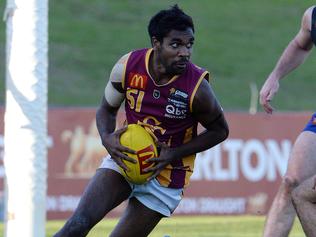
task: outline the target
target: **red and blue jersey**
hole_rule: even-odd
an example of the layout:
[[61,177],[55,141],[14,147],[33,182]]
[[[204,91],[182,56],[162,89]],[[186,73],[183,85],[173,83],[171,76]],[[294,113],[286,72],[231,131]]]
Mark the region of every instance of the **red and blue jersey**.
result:
[[[167,144],[171,147],[177,147],[189,141],[197,135],[197,122],[192,115],[192,109],[193,99],[198,88],[203,79],[208,79],[210,73],[190,62],[183,74],[175,76],[167,83],[159,86],[153,79],[149,73],[148,68],[150,54],[154,51],[151,49],[142,49],[131,52],[125,66],[125,72],[123,78],[122,85],[125,91],[126,100],[125,103],[125,111],[128,124],[136,123],[141,124],[158,140]],[[161,185],[173,188],[181,188],[187,185],[190,177],[193,171],[195,155],[184,157],[173,162],[164,169],[157,178]]]

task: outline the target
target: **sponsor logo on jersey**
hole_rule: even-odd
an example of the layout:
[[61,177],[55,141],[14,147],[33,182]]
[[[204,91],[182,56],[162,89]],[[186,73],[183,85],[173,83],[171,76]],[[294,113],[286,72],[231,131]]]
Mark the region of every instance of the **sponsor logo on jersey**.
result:
[[166,105],[165,112],[165,117],[178,119],[182,119],[186,118],[188,109],[188,105],[189,101],[188,99],[189,97],[188,93],[185,92],[181,90],[175,88],[171,88],[170,90],[170,94],[168,98],[168,104]]
[[147,79],[148,79],[146,75],[144,75],[136,73],[130,72],[128,78],[128,82],[130,87],[136,89],[145,90],[145,89],[147,85]]
[[175,90],[174,96],[175,95],[177,97],[183,97],[184,99],[188,98],[188,94],[180,90]]

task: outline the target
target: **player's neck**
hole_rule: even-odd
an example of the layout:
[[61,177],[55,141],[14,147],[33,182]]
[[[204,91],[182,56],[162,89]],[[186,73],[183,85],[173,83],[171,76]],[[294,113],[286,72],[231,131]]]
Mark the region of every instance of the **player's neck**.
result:
[[154,81],[159,85],[162,85],[167,83],[176,75],[171,75],[171,74],[167,72],[166,68],[161,62],[155,53],[154,51],[150,56],[148,68],[149,68],[149,72]]

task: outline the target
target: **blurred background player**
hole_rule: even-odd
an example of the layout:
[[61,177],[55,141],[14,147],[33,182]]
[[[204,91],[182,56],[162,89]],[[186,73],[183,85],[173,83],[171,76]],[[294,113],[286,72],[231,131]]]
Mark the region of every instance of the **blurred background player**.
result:
[[[86,236],[90,229],[102,219],[107,213],[128,198],[128,204],[119,222],[111,234],[110,237],[147,236],[163,217],[170,216],[178,205],[182,197],[183,189],[188,183],[193,170],[195,154],[212,147],[226,139],[228,135],[228,127],[221,108],[208,82],[209,76],[208,72],[190,62],[190,58],[194,41],[194,26],[191,18],[175,5],[169,9],[160,11],[151,19],[148,27],[152,48],[136,50],[124,56],[117,62],[112,71],[100,106],[96,114],[97,125],[102,141],[109,154],[105,159],[86,189],[75,212],[55,237]],[[134,161],[122,152],[135,152],[119,144],[119,138],[126,128],[115,131],[116,116],[121,104],[125,99],[125,111],[128,123],[139,123],[150,129],[157,139],[161,150],[159,157],[149,160],[156,163],[155,167],[145,171],[153,171],[153,175],[148,183],[141,185],[134,185],[127,182],[119,172],[119,166],[128,169],[122,160]],[[206,130],[197,136],[197,126],[199,122]]]
[[[263,235],[266,237],[280,237],[288,236],[294,221],[295,215],[295,211],[291,199],[291,193],[296,186],[316,173],[316,113],[314,113],[311,119],[296,140],[289,160],[287,170],[267,216]],[[260,92],[260,102],[266,112],[270,114],[274,111],[270,103],[279,88],[279,81],[298,66],[302,64],[313,48],[313,43],[316,44],[315,15],[315,7],[310,7],[305,12],[302,18],[300,30],[284,51],[273,70],[265,82]]]
[[[310,178],[306,180],[292,191],[292,200],[300,221],[304,231],[307,237],[312,237],[316,236],[316,205],[315,207],[316,199],[316,175],[315,175]],[[316,122],[315,125],[316,127]]]

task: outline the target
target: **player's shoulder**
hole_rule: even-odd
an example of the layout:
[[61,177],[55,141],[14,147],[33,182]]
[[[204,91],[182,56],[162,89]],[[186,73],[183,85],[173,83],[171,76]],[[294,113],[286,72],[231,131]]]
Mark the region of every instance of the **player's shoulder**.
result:
[[314,6],[312,6],[308,8],[304,11],[303,18],[304,19],[309,20],[310,22],[312,15],[312,13],[316,6],[315,4]]
[[191,62],[190,63],[190,67],[191,71],[195,73],[200,76],[201,76],[208,81],[209,81],[210,77],[210,75],[209,71],[204,68],[197,65]]
[[316,7],[316,5],[314,5],[309,7],[305,10],[304,15],[311,16],[312,13],[314,8]]
[[302,29],[304,29],[310,31],[311,27],[312,15],[313,11],[316,6],[314,5],[315,6],[308,7],[305,11],[302,17]]
[[137,48],[139,49],[135,49],[130,52],[133,52],[134,53],[147,52],[147,51],[153,49],[151,48]]
[[207,70],[205,69],[204,68],[199,66],[192,62],[190,62],[189,65],[190,70],[197,72],[203,72]]
[[124,69],[129,57],[131,52],[130,52],[126,54],[125,54],[119,58],[119,59],[114,65],[111,71],[110,76],[110,81],[113,82],[122,82],[123,77],[124,73]]
[[129,57],[132,52],[129,52],[127,53],[120,57],[120,59],[116,62],[119,64],[125,64],[127,61]]
[[145,54],[150,50],[152,49],[149,48],[143,48],[139,49],[136,49],[132,50],[121,57],[117,63],[124,64],[126,63],[132,54]]

